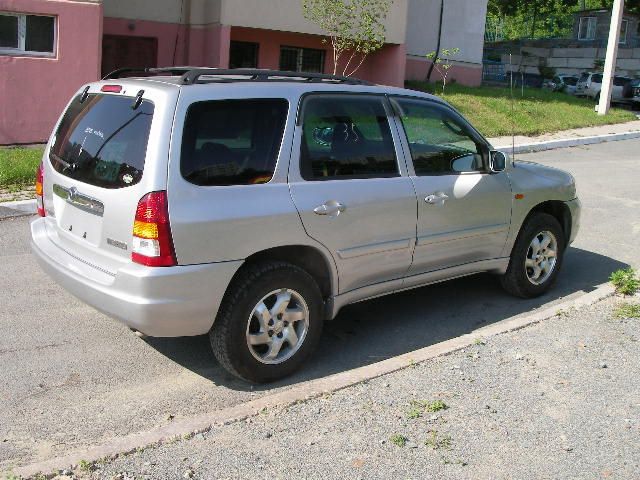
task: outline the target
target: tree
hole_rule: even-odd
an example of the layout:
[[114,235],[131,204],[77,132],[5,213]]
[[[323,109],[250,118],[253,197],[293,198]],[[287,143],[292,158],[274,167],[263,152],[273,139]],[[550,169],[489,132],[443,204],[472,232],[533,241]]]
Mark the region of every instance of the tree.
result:
[[330,43],[333,51],[333,74],[337,75],[340,69],[343,76],[351,76],[359,69],[368,55],[373,52],[382,48],[386,39],[386,28],[384,24],[393,0],[302,0],[304,18],[318,25],[324,31],[329,39],[324,41]]
[[[504,33],[507,38],[520,38],[525,37],[538,38],[540,33],[540,25],[544,22],[543,36],[561,37],[570,33],[573,19],[573,13],[585,9],[612,8],[613,0],[538,0],[534,1],[522,0],[489,0],[488,7],[488,16],[499,19],[507,17],[513,31]],[[625,13],[640,13],[640,0],[625,0]]]
[[440,75],[443,82],[442,89],[443,95],[445,91],[449,70],[453,67],[452,58],[460,53],[460,48],[455,48],[451,49],[442,49],[439,56],[436,50],[426,55],[427,58],[432,61],[435,69]]

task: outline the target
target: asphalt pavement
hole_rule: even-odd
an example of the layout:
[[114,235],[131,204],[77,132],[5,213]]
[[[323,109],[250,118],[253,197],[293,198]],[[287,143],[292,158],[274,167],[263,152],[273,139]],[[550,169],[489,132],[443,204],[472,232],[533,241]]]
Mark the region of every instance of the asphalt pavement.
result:
[[254,388],[227,375],[211,355],[207,337],[141,340],[121,325],[73,298],[41,272],[29,250],[28,218],[7,219],[0,222],[0,471],[51,457],[82,446],[96,444],[108,438],[151,428],[181,418],[233,405],[309,380],[382,360],[464,334],[482,326],[545,307],[590,290],[606,281],[611,272],[628,265],[640,266],[640,219],[637,189],[640,179],[640,139],[524,155],[518,157],[563,168],[575,175],[584,209],[580,235],[566,257],[564,269],[556,288],[541,299],[517,300],[502,292],[495,277],[479,275],[357,304],[344,309],[336,320],[328,324],[317,353],[307,367],[293,377],[272,386]]

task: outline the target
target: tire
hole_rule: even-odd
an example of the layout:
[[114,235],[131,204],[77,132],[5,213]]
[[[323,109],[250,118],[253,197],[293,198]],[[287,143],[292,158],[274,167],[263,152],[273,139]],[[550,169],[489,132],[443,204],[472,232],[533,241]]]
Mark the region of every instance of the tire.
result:
[[[262,383],[274,381],[290,375],[304,363],[315,349],[320,339],[323,325],[323,302],[320,290],[314,279],[304,270],[292,264],[274,261],[247,266],[232,283],[224,298],[215,322],[209,334],[213,353],[222,366],[233,375],[249,382]],[[284,310],[277,308],[279,303],[284,306]],[[280,316],[275,311],[283,311]],[[258,312],[263,312],[261,320]]]
[[[503,288],[512,295],[524,298],[531,298],[539,296],[548,291],[555,283],[562,264],[566,243],[563,229],[556,218],[548,214],[540,212],[530,216],[525,222],[519,233],[512,252],[507,272],[500,278]],[[535,238],[541,239],[552,238],[552,242],[545,252],[549,253],[553,248],[553,241],[555,241],[555,257],[548,257],[541,249],[537,260],[533,258],[535,255],[533,243]],[[539,266],[543,265],[549,268],[552,258],[556,258],[548,272]],[[538,270],[530,266],[534,264],[537,265]],[[544,236],[546,232],[550,236]],[[540,272],[537,278],[534,277]]]

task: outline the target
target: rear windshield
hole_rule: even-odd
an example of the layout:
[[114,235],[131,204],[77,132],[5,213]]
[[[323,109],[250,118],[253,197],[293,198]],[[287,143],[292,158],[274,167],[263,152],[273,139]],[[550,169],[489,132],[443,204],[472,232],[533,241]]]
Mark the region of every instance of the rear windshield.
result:
[[615,86],[626,86],[629,82],[630,84],[630,79],[625,77],[614,77],[614,82],[613,82]]
[[83,102],[80,95],[75,98],[64,115],[56,134],[50,153],[51,164],[56,171],[68,177],[81,182],[105,188],[116,189],[134,185],[140,181],[143,173],[147,146],[154,107],[150,101],[143,101],[137,108],[133,108],[134,98],[121,96],[90,94]]
[[206,186],[247,185],[265,183],[272,179],[283,135],[289,103],[284,99],[245,99],[237,100],[208,101],[195,103],[189,107],[184,128],[180,165],[182,176],[188,181],[197,185]]

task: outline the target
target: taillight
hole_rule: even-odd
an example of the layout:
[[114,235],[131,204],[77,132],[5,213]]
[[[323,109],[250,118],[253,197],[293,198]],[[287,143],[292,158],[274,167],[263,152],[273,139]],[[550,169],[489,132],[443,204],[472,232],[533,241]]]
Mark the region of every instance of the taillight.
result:
[[165,191],[147,193],[138,203],[134,222],[133,235],[132,260],[136,263],[154,267],[173,266],[177,264],[170,228],[167,196]]
[[44,179],[44,168],[43,163],[40,163],[36,172],[36,181],[35,186],[37,205],[37,212],[40,217],[45,217],[46,213],[44,207],[44,189],[43,185]]

